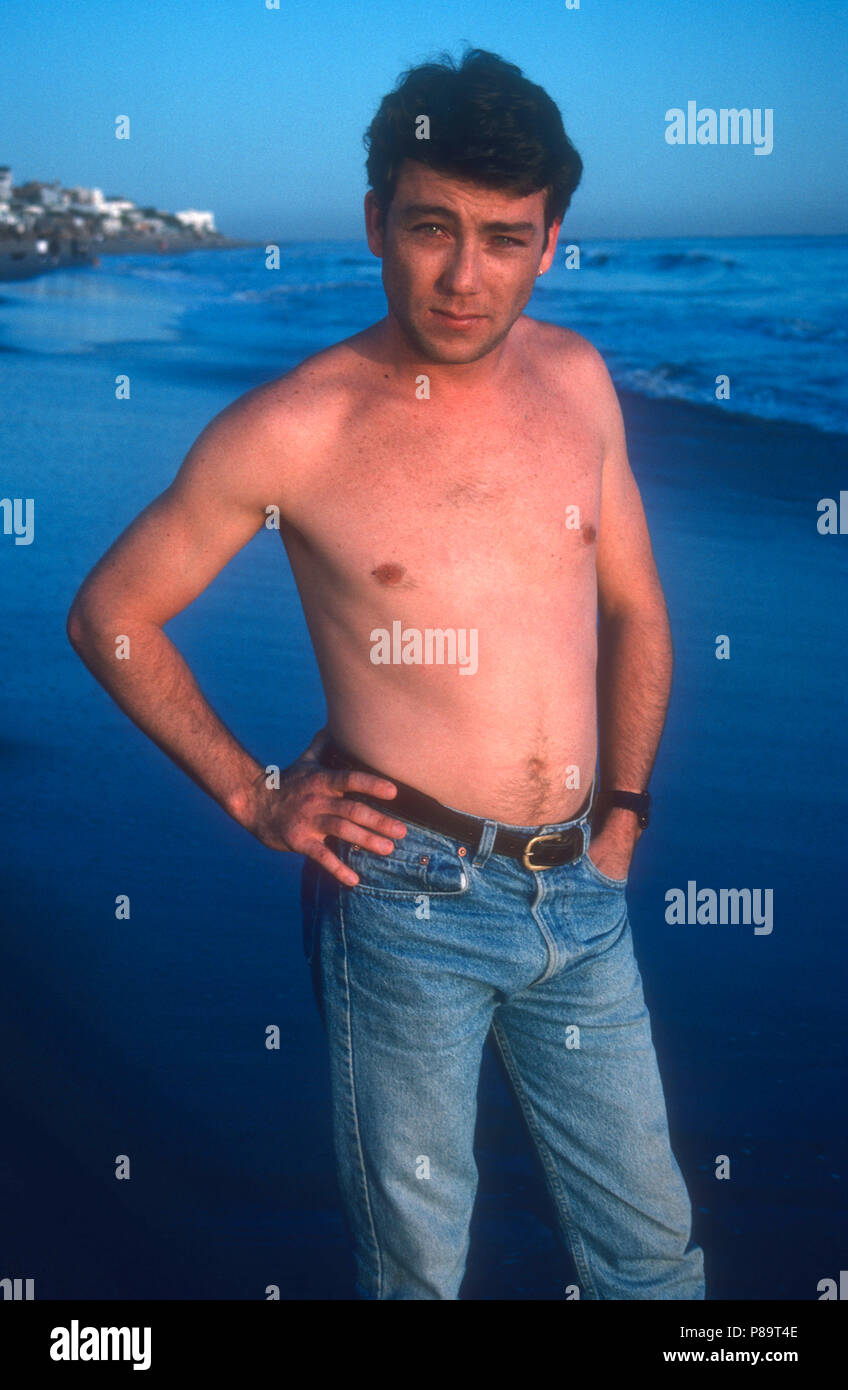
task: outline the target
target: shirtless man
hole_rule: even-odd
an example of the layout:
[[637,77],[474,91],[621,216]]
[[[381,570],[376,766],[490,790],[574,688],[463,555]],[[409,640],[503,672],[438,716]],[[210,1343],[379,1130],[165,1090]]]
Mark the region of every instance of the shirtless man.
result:
[[[578,334],[523,315],[536,278],[551,266],[561,221],[583,168],[549,96],[496,56],[472,50],[458,67],[446,62],[412,70],[382,104],[369,132],[367,241],[382,263],[388,313],[382,321],[241,397],[202,431],[170,487],[135,520],[84,581],[67,619],[71,644],[128,715],[246,830],[272,849],[303,854],[304,945],[328,1038],[338,1174],[356,1260],[358,1296],[368,1299],[457,1299],[465,1265],[477,1174],[473,1151],[478,1073],[487,1036],[500,1052],[546,1175],[560,1229],[576,1263],[581,1297],[593,1299],[703,1299],[703,1253],[690,1242],[690,1201],[669,1143],[664,1101],[630,931],[624,891],[667,704],[671,671],[670,629],[614,388],[598,352]],[[210,708],[164,628],[264,525],[275,504],[326,691],[328,723],[276,785]],[[114,635],[129,635],[133,660],[114,662]]]

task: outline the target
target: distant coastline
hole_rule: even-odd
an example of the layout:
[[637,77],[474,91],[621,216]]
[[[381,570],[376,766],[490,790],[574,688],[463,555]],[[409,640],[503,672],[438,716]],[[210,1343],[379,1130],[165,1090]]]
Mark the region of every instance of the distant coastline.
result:
[[80,267],[95,267],[103,255],[148,254],[170,255],[189,251],[239,248],[259,244],[215,234],[203,236],[136,234],[87,239],[67,236],[37,237],[0,236],[0,282],[29,279],[53,270]]
[[0,164],[0,282],[28,279],[51,270],[97,265],[101,256],[109,254],[170,254],[199,249],[225,249],[256,244],[224,236],[216,229],[213,211],[192,209],[170,212],[152,206],[142,207],[124,196],[104,197],[101,188],[63,187],[57,179],[50,183],[35,179],[14,186],[11,166]]

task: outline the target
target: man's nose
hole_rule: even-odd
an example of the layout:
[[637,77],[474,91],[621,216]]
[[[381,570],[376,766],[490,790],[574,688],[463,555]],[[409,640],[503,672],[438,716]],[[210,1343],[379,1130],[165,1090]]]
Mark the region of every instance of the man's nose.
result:
[[479,251],[472,242],[457,240],[454,244],[451,255],[440,276],[440,286],[447,292],[457,296],[478,293],[481,287],[481,277]]

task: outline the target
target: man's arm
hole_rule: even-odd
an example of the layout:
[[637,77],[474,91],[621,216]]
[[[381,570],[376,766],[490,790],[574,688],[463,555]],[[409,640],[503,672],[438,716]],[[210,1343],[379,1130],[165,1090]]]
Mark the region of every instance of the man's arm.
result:
[[[640,494],[628,461],[623,421],[616,393],[603,362],[599,363],[601,411],[606,436],[597,549],[598,623],[598,667],[597,672],[600,791],[617,789],[639,791],[647,788],[663,729],[671,685],[673,654],[666,604],[658,576]],[[593,840],[592,857],[613,877],[625,877],[636,840],[641,832],[634,812],[613,807],[601,822]]]
[[[210,423],[189,451],[173,483],[136,518],[91,571],[73,601],[67,620],[68,639],[89,669],[131,719],[235,820],[271,848],[307,853],[346,884],[358,881],[323,842],[330,832],[384,854],[395,848],[388,835],[405,833],[404,825],[344,795],[353,790],[384,797],[396,795],[393,785],[364,773],[329,772],[316,762],[317,738],[273,792],[264,786],[264,767],[237,741],[205,699],[183,657],[161,628],[190,604],[264,524],[267,504],[279,502],[281,465],[287,451],[279,425],[280,413],[269,404],[269,388],[259,388],[238,400]],[[116,638],[129,639],[129,658],[118,659]]]
[[[256,534],[264,522],[263,471],[261,460],[268,433],[265,412],[248,394],[213,420],[194,443],[172,484],[142,511],[105,554],[84,581],[73,602],[67,620],[68,637],[77,653],[128,716],[230,814],[235,814],[242,791],[261,770],[259,764],[242,748],[205,700],[186,663],[161,627],[194,600],[237,552]],[[116,640],[121,635],[129,640],[129,659],[116,657]]]

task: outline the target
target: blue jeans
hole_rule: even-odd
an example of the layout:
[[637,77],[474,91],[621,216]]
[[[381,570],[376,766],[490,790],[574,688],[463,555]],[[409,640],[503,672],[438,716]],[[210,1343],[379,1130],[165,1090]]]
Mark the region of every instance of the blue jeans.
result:
[[491,850],[496,824],[481,819],[479,843],[466,845],[413,823],[388,858],[332,838],[329,845],[361,878],[348,888],[307,858],[302,879],[304,947],[329,1045],[334,1141],[341,1194],[354,1248],[357,1295],[365,1299],[457,1299],[466,1263],[478,1176],[473,1149],[479,1071],[487,1035],[498,1048],[543,1167],[560,1230],[577,1267],[581,1299],[703,1300],[703,1251],[690,1242],[691,1209],[684,1181],[670,1146],[665,1105],[625,902],[626,880],[609,879],[588,857],[588,809],[579,820],[526,829],[526,834],[581,825],[584,853],[575,863],[535,871]]

